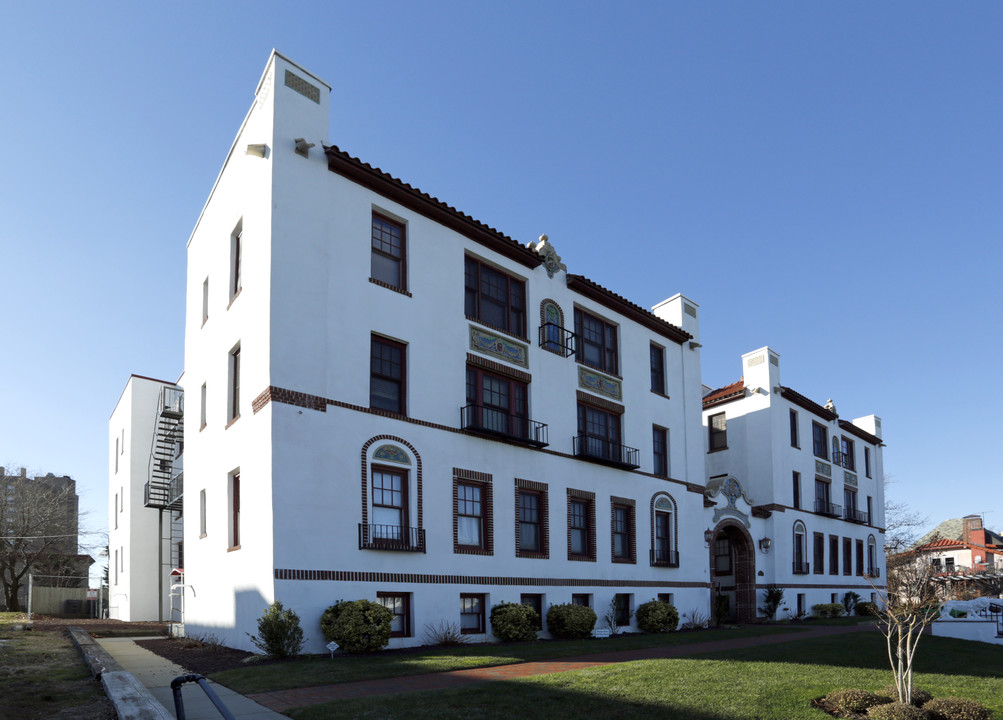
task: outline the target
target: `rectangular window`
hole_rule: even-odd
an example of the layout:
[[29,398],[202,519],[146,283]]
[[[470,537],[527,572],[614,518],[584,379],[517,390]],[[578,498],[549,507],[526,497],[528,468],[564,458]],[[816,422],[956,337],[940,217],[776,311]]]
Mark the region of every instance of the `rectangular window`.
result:
[[114,497],[114,514],[113,512],[114,520],[114,529],[118,529],[119,500],[119,495],[116,493]]
[[837,593],[831,593],[830,598],[830,603],[834,604],[838,602],[837,597]]
[[230,514],[229,521],[230,549],[235,549],[240,547],[240,474],[237,472],[232,474],[230,480],[229,505]]
[[955,567],[955,557],[945,557],[944,562],[945,572],[953,572]]
[[572,594],[571,599],[571,604],[586,607],[591,607],[591,598],[590,594]]
[[828,461],[828,432],[825,427],[815,422],[812,423],[813,439],[813,451],[815,456]]
[[405,396],[406,386],[406,348],[403,344],[373,335],[371,339],[370,396],[370,407],[401,414],[406,412]]
[[830,555],[829,560],[829,575],[839,575],[839,537],[831,534],[829,537],[829,551]]
[[542,630],[543,606],[543,594],[520,594],[520,604],[526,605],[534,609],[538,615],[534,628],[538,631]]
[[525,283],[495,268],[468,256],[465,260],[465,313],[468,317],[520,337],[526,337],[525,320]]
[[852,575],[852,542],[850,538],[843,538],[843,575]]
[[798,413],[793,409],[789,411],[790,427],[790,442],[792,447],[799,448],[798,419]]
[[575,331],[577,339],[576,358],[579,362],[614,375],[618,375],[618,354],[617,327],[603,320],[580,309],[575,308]]
[[374,212],[372,216],[371,253],[371,278],[398,290],[406,291],[406,274],[405,270],[406,250],[406,238],[404,225]]
[[623,502],[614,501],[611,505],[611,536],[612,562],[631,563],[635,562],[635,526],[634,507]]
[[845,436],[841,436],[841,463],[843,467],[851,471],[855,471],[855,461],[854,442]]
[[669,477],[668,448],[668,430],[657,426],[653,426],[653,473],[658,476]]
[[873,525],[874,523],[873,511],[872,506],[873,504],[871,496],[867,496],[866,500],[867,506],[867,523]]
[[530,439],[528,416],[528,387],[525,383],[486,371],[478,367],[468,366],[466,373],[466,414],[463,420],[464,427],[471,427],[514,438]]
[[202,323],[204,325],[208,318],[209,296],[209,280],[207,277],[204,281],[202,289]]
[[616,593],[613,599],[615,622],[618,627],[622,627],[629,626],[632,613],[631,610],[631,595],[626,593]]
[[796,510],[801,508],[801,482],[800,484],[801,477],[799,472],[795,471],[793,473],[793,506]]
[[206,537],[207,533],[206,530],[207,526],[206,519],[206,489],[200,490],[199,503],[199,518],[200,538]]
[[113,582],[116,586],[118,584],[119,566],[119,551],[116,549],[114,552],[114,575]]
[[579,444],[577,454],[619,462],[625,461],[627,457],[621,442],[621,415],[587,404],[579,403],[577,409]]
[[239,402],[240,388],[240,345],[231,351],[229,358],[229,393],[230,397],[228,422],[239,418],[240,414],[239,410],[240,406]]
[[391,637],[407,637],[411,636],[410,627],[410,593],[395,593],[377,592],[377,601],[389,610],[392,614],[391,629]]
[[595,561],[595,510],[594,499],[585,498],[571,495],[572,492],[569,488],[568,507],[568,559]]
[[825,567],[824,557],[825,547],[825,536],[821,533],[815,532],[813,535],[813,550],[814,574],[823,574]]
[[826,514],[831,514],[833,509],[831,501],[831,487],[829,482],[816,478],[815,483],[815,512]]
[[870,448],[864,446],[865,473],[866,477],[871,478],[871,467]]
[[666,394],[665,375],[665,352],[664,348],[651,342],[650,350],[651,391],[662,395]]
[[863,540],[859,539],[855,540],[856,562],[856,575],[861,576],[865,575],[864,560],[864,545]]
[[672,519],[671,512],[667,510],[657,510],[654,514],[654,565],[669,566],[677,565],[673,558],[672,549]]
[[715,540],[714,546],[715,566],[715,573],[718,575],[731,575],[732,569],[731,544],[727,537],[721,536]]
[[484,508],[482,498],[482,487],[478,484],[458,483],[457,488],[457,543],[462,546],[484,548]]
[[657,599],[661,602],[663,602],[674,606],[674,593],[657,593]]
[[115,443],[114,462],[115,473],[117,473],[119,468],[119,464],[120,446],[119,439],[116,437]]
[[231,302],[241,290],[242,286],[242,220],[231,235],[231,271],[230,298]]
[[517,489],[517,524],[518,552],[523,553],[542,553],[542,530],[541,495],[535,492]]
[[460,614],[461,634],[479,634],[485,632],[485,596],[482,594],[469,594],[465,593],[460,595],[460,599],[461,607]]
[[797,615],[800,617],[806,614],[806,593],[797,593]]
[[857,491],[849,488],[844,488],[844,517],[852,521],[857,521]]
[[200,429],[205,428],[207,423],[207,413],[206,409],[207,391],[207,386],[204,382],[201,387],[200,396]]
[[712,452],[725,449],[727,448],[727,429],[725,412],[710,416],[708,420],[709,438],[709,451]]
[[409,539],[406,530],[408,526],[407,511],[407,471],[388,468],[380,466],[372,466],[372,516],[373,522],[372,537],[376,540],[403,541]]

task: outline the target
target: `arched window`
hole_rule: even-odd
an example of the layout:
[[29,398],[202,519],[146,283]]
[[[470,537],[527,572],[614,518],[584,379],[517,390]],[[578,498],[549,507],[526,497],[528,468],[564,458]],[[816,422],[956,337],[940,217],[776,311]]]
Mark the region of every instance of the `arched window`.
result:
[[367,549],[383,549],[401,551],[424,551],[425,546],[421,502],[421,459],[414,447],[402,439],[391,436],[378,436],[368,441],[363,447],[362,482],[362,521],[359,528],[360,546]]
[[794,525],[794,532],[793,539],[794,543],[793,552],[793,574],[808,574],[809,570],[806,551],[806,530],[805,526],[801,521],[797,521]]
[[558,304],[550,299],[546,299],[541,302],[540,310],[541,320],[540,346],[544,349],[566,357],[569,352],[564,336],[564,319],[563,312]]
[[671,496],[665,493],[658,493],[652,499],[651,511],[652,545],[650,560],[651,566],[679,567],[679,557],[677,543],[676,506]]

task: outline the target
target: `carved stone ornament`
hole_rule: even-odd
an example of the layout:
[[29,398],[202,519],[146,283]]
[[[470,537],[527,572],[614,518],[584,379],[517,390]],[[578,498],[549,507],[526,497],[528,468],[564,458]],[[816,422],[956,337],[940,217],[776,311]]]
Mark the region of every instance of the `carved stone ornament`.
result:
[[566,265],[561,262],[561,259],[554,248],[549,242],[547,234],[541,234],[539,241],[533,248],[536,252],[542,256],[544,260],[544,266],[547,272],[549,278],[553,278],[558,270],[567,271]]
[[705,492],[705,497],[712,498],[723,495],[727,501],[727,506],[733,508],[737,507],[736,503],[739,498],[743,499],[750,507],[754,505],[752,499],[747,496],[740,483],[734,477],[728,476],[713,478],[708,481]]

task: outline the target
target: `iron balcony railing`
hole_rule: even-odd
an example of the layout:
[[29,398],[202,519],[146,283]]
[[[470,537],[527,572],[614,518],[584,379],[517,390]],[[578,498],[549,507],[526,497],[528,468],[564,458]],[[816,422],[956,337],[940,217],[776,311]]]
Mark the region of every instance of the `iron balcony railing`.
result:
[[808,562],[804,561],[799,561],[795,560],[792,564],[793,568],[793,574],[800,575],[805,575],[809,574],[810,567]]
[[552,323],[544,323],[539,328],[539,343],[540,347],[560,355],[564,357],[568,357],[576,352],[576,338],[575,334],[556,324]]
[[823,499],[816,499],[815,504],[815,513],[837,518],[842,516],[842,507],[834,504]]
[[548,425],[517,415],[481,405],[471,404],[461,408],[461,428],[475,433],[508,439],[538,447],[548,446]]
[[397,525],[367,524],[359,524],[359,549],[366,549],[426,553],[425,538],[424,528],[405,527]]
[[840,466],[855,473],[855,465],[853,456],[838,450],[833,450],[832,463]]
[[844,519],[849,520],[847,521],[863,524],[869,524],[869,516],[867,512],[847,507],[848,508],[844,508]]
[[660,549],[650,549],[650,565],[658,567],[666,567],[679,568],[679,552],[671,550],[667,551]]
[[174,477],[171,481],[169,487],[169,502],[174,503],[182,499],[183,495],[183,472]]
[[634,448],[599,437],[581,434],[574,437],[574,456],[626,469],[635,469],[640,467],[639,460],[639,450]]

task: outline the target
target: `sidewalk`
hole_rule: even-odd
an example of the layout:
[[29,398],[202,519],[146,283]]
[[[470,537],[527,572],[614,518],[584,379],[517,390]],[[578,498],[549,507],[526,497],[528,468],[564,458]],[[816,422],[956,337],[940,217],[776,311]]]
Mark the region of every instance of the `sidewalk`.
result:
[[743,638],[737,638],[683,645],[607,652],[543,661],[363,681],[250,694],[248,698],[279,712],[295,707],[362,697],[455,688],[474,683],[496,680],[506,680],[582,669],[629,661],[670,658],[713,652],[770,645],[825,636],[876,630],[874,625],[856,625],[852,626],[825,626],[803,631]]
[[[171,681],[180,675],[189,674],[189,671],[135,644],[132,638],[102,638],[97,641],[126,671],[133,674],[174,717],[175,713],[173,694],[170,685]],[[212,689],[231,713],[242,720],[287,720],[284,716],[253,701],[223,686],[210,682]],[[186,683],[181,687],[186,720],[218,720],[222,717],[205,693],[196,683]]]

